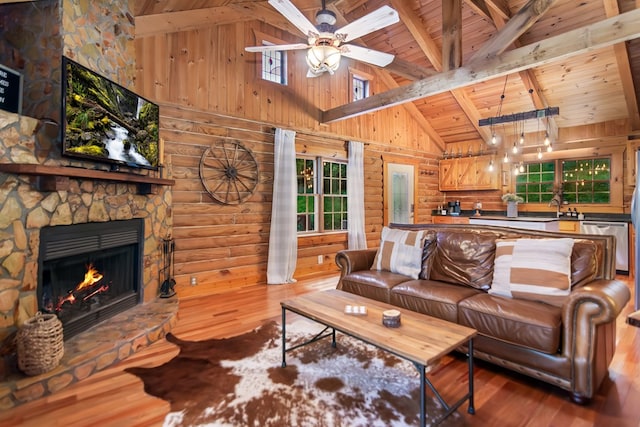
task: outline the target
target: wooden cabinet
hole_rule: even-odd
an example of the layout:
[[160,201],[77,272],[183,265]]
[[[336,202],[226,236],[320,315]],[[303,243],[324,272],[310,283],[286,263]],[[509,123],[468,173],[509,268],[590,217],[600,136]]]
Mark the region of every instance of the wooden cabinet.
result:
[[439,160],[439,191],[483,190],[492,190],[499,189],[498,170],[495,166],[493,171],[489,171],[492,160],[492,156],[488,155],[483,156],[465,157]]
[[432,216],[432,223],[435,224],[469,224],[469,218],[467,217],[453,216]]
[[581,232],[580,231],[580,222],[578,221],[577,221],[562,220],[558,221],[558,228],[560,232],[577,233]]

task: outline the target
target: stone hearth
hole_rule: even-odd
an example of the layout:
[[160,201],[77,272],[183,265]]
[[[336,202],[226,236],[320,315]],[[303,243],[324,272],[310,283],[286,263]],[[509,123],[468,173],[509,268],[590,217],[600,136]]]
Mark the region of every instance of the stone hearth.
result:
[[119,314],[100,324],[66,341],[64,356],[59,366],[49,372],[35,376],[26,376],[15,369],[4,381],[0,381],[0,410],[6,410],[24,403],[43,397],[88,377],[97,372],[122,361],[140,349],[162,338],[174,327],[177,321],[178,301],[175,297],[168,299],[158,299],[153,302],[138,306]]

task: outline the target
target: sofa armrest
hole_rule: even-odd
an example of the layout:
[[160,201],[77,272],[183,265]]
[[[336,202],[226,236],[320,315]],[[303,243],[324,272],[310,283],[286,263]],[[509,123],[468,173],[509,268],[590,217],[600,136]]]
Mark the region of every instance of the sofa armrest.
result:
[[372,265],[378,249],[360,249],[358,250],[345,250],[339,251],[336,255],[335,261],[341,272],[341,278],[353,272],[363,270],[369,270]]
[[[586,321],[595,325],[607,323],[615,321],[618,316],[630,299],[630,291],[625,283],[615,280],[600,279],[592,281],[588,284],[572,290],[567,301],[563,307],[563,321],[565,329],[569,336],[574,335],[572,329],[584,326],[578,323]],[[596,310],[595,312],[590,312],[588,319],[584,319],[580,318],[580,314],[581,306],[587,303],[592,304]]]
[[599,279],[572,291],[567,302],[563,306],[563,314],[564,338],[562,351],[572,365],[574,376],[573,391],[575,396],[590,398],[595,394],[595,389],[605,376],[615,348],[615,326],[617,318],[630,299],[630,292],[628,287],[625,283],[615,280]]

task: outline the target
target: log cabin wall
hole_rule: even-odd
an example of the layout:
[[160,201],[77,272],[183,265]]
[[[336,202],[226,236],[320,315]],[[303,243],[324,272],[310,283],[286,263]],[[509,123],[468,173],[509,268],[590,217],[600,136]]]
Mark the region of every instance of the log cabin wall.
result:
[[[265,283],[272,196],[274,127],[296,130],[296,150],[300,154],[338,159],[347,159],[346,140],[365,141],[365,216],[368,247],[376,247],[383,222],[383,181],[384,161],[415,164],[418,183],[416,222],[427,222],[440,197],[437,180],[437,159],[442,152],[405,107],[398,107],[327,125],[318,122],[320,110],[347,103],[349,94],[349,71],[356,68],[372,76],[371,89],[373,93],[386,89],[371,68],[344,59],[336,75],[307,79],[303,52],[289,52],[288,85],[283,86],[261,80],[259,72],[260,55],[244,52],[244,47],[256,44],[256,31],[286,40],[286,36],[265,24],[253,22],[222,25],[206,29],[148,36],[136,39],[138,91],[161,104],[161,125],[167,174],[177,182],[173,190],[173,235],[176,241],[175,272],[178,293],[181,297],[222,291],[229,288]],[[260,185],[251,198],[243,204],[230,206],[217,203],[206,192],[199,178],[199,162],[205,149],[220,139],[237,140],[253,151],[260,167]],[[296,279],[337,271],[334,261],[335,253],[347,246],[346,232],[299,237]],[[197,286],[190,285],[192,276],[196,278]]]

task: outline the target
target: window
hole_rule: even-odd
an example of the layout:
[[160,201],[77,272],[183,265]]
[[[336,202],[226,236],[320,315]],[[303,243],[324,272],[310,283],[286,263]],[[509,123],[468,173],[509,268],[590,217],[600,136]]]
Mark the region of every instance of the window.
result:
[[342,163],[323,161],[323,207],[324,231],[335,231],[347,229],[347,165]]
[[301,233],[308,232],[339,231],[347,229],[347,163],[332,161],[320,159],[296,158],[297,178],[297,231]]
[[315,161],[312,159],[296,158],[297,184],[297,232],[304,232],[313,231],[317,230],[316,217],[317,195],[315,190],[316,184],[314,179],[315,171]]
[[554,189],[562,188],[563,194],[563,200],[571,204],[607,204],[612,203],[611,194],[611,158],[599,158],[555,161],[524,164],[525,170],[516,177],[516,194],[524,198],[525,203],[549,203],[554,195]]
[[359,76],[353,75],[352,78],[352,100],[355,101],[363,99],[369,96],[369,81]]
[[555,162],[542,162],[540,163],[530,163],[524,165],[524,171],[519,173],[516,180],[516,194],[523,197],[525,203],[549,203],[554,195],[555,169]]
[[[286,77],[286,63],[287,59],[285,51],[267,51],[262,53],[262,78],[265,80],[285,85],[287,84]],[[264,45],[271,45],[273,43],[263,42]]]
[[564,199],[570,203],[582,203],[605,204],[610,203],[611,186],[610,181],[611,175],[610,173],[611,167],[609,158],[592,158],[594,159],[566,160],[562,162],[562,181],[563,195]]

